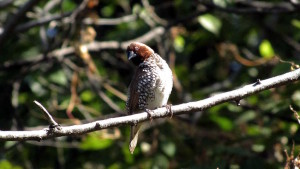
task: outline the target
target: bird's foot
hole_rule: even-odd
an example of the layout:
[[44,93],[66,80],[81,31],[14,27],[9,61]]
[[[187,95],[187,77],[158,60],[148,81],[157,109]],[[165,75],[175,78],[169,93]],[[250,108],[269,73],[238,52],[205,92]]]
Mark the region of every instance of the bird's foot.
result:
[[145,110],[147,113],[149,117],[151,122],[153,121],[153,119],[154,111],[149,109],[145,109]]
[[173,116],[173,112],[171,106],[172,108],[172,104],[168,104],[168,105],[163,106],[166,107],[168,114],[170,114],[170,118],[174,117]]

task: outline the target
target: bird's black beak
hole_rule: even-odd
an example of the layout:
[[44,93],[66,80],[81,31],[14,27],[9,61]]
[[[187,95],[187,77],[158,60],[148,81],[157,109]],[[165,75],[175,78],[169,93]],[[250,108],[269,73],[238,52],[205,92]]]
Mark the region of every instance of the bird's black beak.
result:
[[135,57],[136,57],[136,54],[132,51],[128,51],[127,54],[128,60],[130,60]]

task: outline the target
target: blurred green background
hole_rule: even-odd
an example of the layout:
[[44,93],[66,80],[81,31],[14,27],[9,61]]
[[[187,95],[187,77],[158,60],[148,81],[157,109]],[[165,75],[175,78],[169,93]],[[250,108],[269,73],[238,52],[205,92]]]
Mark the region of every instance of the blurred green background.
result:
[[[300,61],[300,11],[299,4],[281,0],[255,1],[225,0],[199,1],[169,0],[164,1],[154,0],[131,1],[125,0],[51,0],[5,0],[0,2],[0,130],[32,130],[46,128],[48,123],[42,112],[32,101],[37,100],[42,103],[61,125],[70,125],[86,123],[92,121],[125,115],[126,92],[135,68],[131,63],[127,61],[124,44],[131,40],[138,40],[150,46],[168,62],[174,73],[174,87],[169,100],[173,105],[203,99],[221,92],[229,91],[247,84],[253,83],[258,79],[264,79],[288,72],[296,68]],[[204,111],[164,119],[154,120],[141,134],[138,145],[133,155],[128,151],[129,133],[129,126],[122,126],[73,137],[61,137],[38,142],[34,141],[18,142],[9,141],[0,143],[0,168],[8,169],[33,168],[56,168],[60,169],[77,168],[91,169],[152,168],[218,168],[222,169],[257,168],[283,168],[286,162],[284,150],[290,151],[295,141],[295,155],[298,155],[300,143],[299,125],[288,107],[292,104],[295,110],[300,110],[300,85],[296,83],[259,93],[242,100],[240,107],[233,103],[225,103]],[[21,8],[35,1],[25,13],[19,16]]]

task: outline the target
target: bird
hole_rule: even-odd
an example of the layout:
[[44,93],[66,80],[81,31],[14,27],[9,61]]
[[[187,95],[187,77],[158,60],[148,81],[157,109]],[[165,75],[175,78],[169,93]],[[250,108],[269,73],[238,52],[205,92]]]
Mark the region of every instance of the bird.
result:
[[[137,68],[132,79],[130,84],[128,88],[128,97],[126,103],[126,108],[129,115],[146,111],[150,117],[152,122],[152,114],[154,109],[162,107],[166,107],[170,113],[172,118],[172,113],[171,106],[167,104],[170,95],[172,90],[173,84],[173,79],[172,72],[165,60],[161,58],[159,54],[155,53],[153,49],[146,45],[142,43],[138,42],[133,42],[126,49],[128,60],[132,62]],[[141,128],[141,124],[136,125],[132,125],[131,127],[129,149],[132,155],[137,144],[139,132]]]

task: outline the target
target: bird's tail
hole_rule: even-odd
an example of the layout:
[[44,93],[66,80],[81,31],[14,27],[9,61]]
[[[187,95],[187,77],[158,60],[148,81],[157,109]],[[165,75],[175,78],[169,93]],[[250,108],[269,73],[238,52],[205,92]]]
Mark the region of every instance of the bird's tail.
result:
[[130,137],[129,149],[131,153],[132,155],[134,151],[137,144],[139,132],[141,128],[141,125],[139,124],[135,126],[131,126]]

